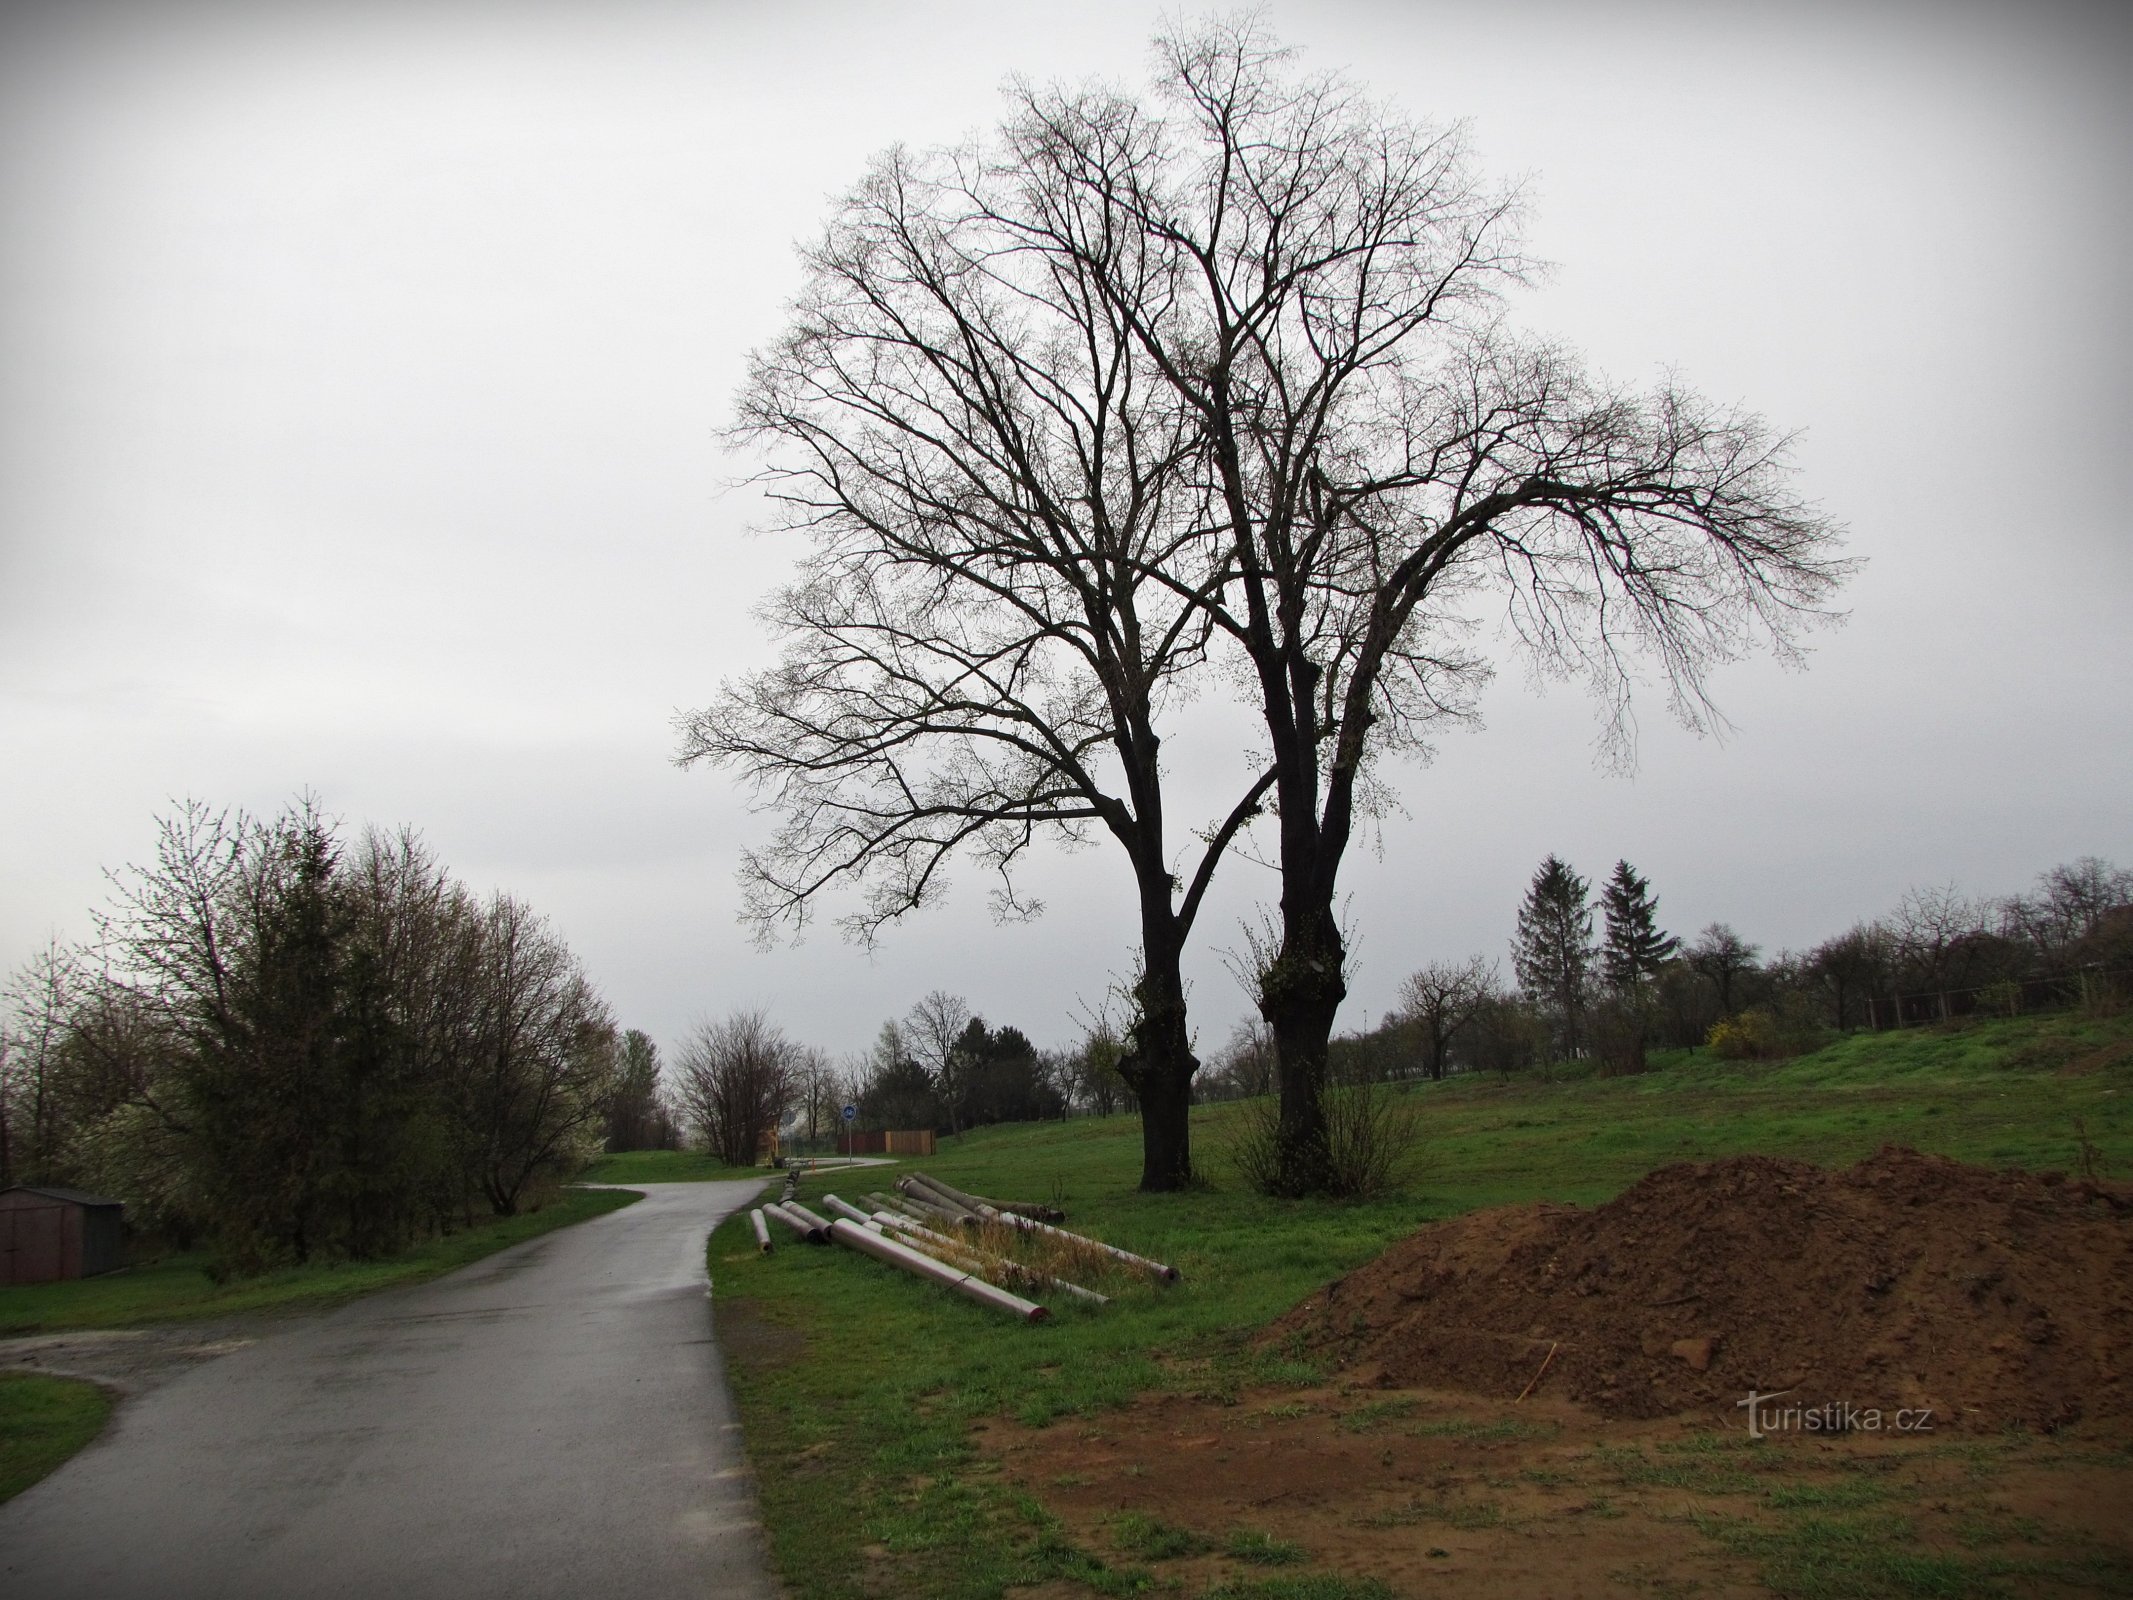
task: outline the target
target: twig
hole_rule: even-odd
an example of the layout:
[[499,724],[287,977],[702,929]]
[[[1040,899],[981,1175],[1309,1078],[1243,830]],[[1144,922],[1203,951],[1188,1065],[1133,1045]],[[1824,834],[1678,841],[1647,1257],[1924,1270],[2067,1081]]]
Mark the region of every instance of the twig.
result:
[[1513,1403],[1522,1402],[1538,1385],[1551,1364],[1558,1350],[1560,1341],[1552,1341],[1550,1349],[1533,1378]]

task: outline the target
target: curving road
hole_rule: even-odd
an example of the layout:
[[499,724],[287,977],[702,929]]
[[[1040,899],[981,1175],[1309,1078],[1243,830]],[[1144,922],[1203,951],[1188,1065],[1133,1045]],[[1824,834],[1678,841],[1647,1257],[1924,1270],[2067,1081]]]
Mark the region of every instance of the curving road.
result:
[[612,1595],[648,1600],[771,1600],[750,1487],[712,1330],[704,1250],[706,1232],[761,1187],[746,1183],[650,1185],[642,1202],[513,1248],[430,1284],[380,1294],[209,1363],[125,1405],[99,1442],[0,1510],[0,1594],[11,1600],[427,1600],[575,1600]]

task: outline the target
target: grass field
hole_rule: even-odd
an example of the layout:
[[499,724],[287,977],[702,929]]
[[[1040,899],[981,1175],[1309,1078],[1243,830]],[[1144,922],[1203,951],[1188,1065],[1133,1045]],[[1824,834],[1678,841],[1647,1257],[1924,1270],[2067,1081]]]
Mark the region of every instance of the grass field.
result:
[[445,1238],[428,1241],[397,1257],[378,1261],[314,1263],[261,1276],[218,1283],[208,1273],[205,1253],[182,1255],[92,1278],[32,1286],[0,1288],[0,1336],[134,1325],[265,1312],[320,1310],[386,1287],[421,1281],[461,1267],[503,1248],[634,1202],[639,1197],[624,1191],[566,1190],[558,1199],[534,1213],[488,1220]]
[[[1309,1566],[1277,1573],[1223,1547],[1251,1548],[1255,1529],[1189,1530],[1194,1558],[1152,1556],[1114,1521],[1097,1533],[1072,1513],[1073,1484],[1028,1479],[985,1440],[1006,1430],[1101,1435],[1152,1394],[1207,1407],[1273,1405],[1293,1390],[1298,1414],[1343,1408],[1318,1370],[1253,1353],[1249,1335],[1304,1295],[1422,1223],[1475,1207],[1539,1199],[1597,1203],[1659,1164],[1756,1151],[1843,1165],[1890,1141],[1977,1162],[2133,1176],[2133,1021],[2066,1017],[1854,1037],[1788,1064],[1742,1066],[1677,1055],[1639,1077],[1453,1081],[1416,1090],[1424,1133],[1402,1193],[1363,1205],[1271,1201],[1244,1191],[1221,1153],[1237,1107],[1202,1107],[1193,1126],[1208,1187],[1175,1197],[1137,1194],[1138,1124],[1129,1117],[986,1130],[948,1142],[924,1168],[978,1192],[1064,1203],[1075,1226],[1183,1268],[1178,1287],[1122,1282],[1100,1312],[1065,1304],[1042,1326],[1012,1324],[847,1252],[786,1247],[761,1258],[737,1218],[710,1241],[719,1337],[727,1352],[779,1571],[798,1597],[986,1597],[1029,1583],[1056,1595],[1182,1590],[1193,1595],[1348,1600],[1389,1592],[1372,1579]],[[1663,1493],[1667,1534],[1802,1595],[2002,1594],[2020,1565],[1989,1538],[1908,1566],[1888,1554],[1911,1512],[1900,1496],[1863,1511],[1803,1466],[1798,1481],[1758,1482],[1752,1518],[1718,1493],[1645,1482],[1634,1462],[1588,1451],[1516,1469],[1589,1486],[1583,1502],[1613,1508]],[[2068,1545],[2069,1593],[2133,1581],[2116,1557]],[[808,1196],[881,1186],[891,1172],[811,1181]],[[1674,1580],[1658,1572],[1638,1592],[1664,1593]]]
[[108,1419],[112,1404],[109,1394],[94,1383],[39,1374],[0,1371],[0,1502],[4,1502],[35,1483],[95,1438]]

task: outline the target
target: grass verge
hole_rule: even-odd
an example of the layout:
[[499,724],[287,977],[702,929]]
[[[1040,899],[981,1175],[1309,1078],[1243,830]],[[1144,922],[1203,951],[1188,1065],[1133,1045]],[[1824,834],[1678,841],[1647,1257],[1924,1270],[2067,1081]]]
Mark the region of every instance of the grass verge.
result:
[[69,1378],[18,1372],[0,1372],[0,1504],[5,1502],[43,1478],[95,1438],[107,1421],[113,1405],[110,1395],[97,1384]]
[[376,1261],[313,1263],[253,1278],[217,1283],[208,1275],[206,1253],[188,1254],[91,1278],[39,1285],[0,1288],[0,1336],[112,1327],[251,1313],[320,1310],[381,1289],[437,1277],[507,1247],[633,1203],[641,1196],[626,1191],[570,1189],[537,1212],[485,1221],[446,1237],[430,1240],[397,1257]]
[[[2087,1149],[2109,1175],[2133,1174],[2133,1020],[2056,1017],[1852,1037],[1792,1063],[1741,1065],[1678,1052],[1640,1076],[1456,1081],[1417,1089],[1424,1139],[1404,1192],[1359,1205],[1274,1201],[1242,1190],[1221,1154],[1239,1107],[1197,1107],[1193,1132],[1209,1187],[1160,1198],[1138,1194],[1139,1128],[1131,1117],[989,1129],[946,1142],[924,1169],[979,1193],[1063,1202],[1075,1227],[1182,1267],[1185,1281],[1169,1290],[1128,1282],[1102,1311],[1061,1303],[1047,1324],[1012,1324],[849,1252],[781,1245],[760,1257],[737,1216],[709,1244],[718,1318],[779,1571],[798,1600],[988,1600],[1012,1586],[1054,1580],[1100,1594],[1135,1594],[1160,1581],[1114,1539],[1075,1538],[1032,1486],[1013,1483],[980,1446],[1002,1418],[1032,1426],[1085,1426],[1154,1389],[1232,1405],[1249,1386],[1318,1384],[1319,1371],[1252,1352],[1250,1334],[1315,1287],[1363,1262],[1417,1225],[1481,1206],[1542,1200],[1596,1204],[1661,1164],[1757,1151],[1843,1165],[1890,1141],[1985,1164],[2074,1169]],[[1826,1549],[1838,1569],[1814,1574],[1820,1593],[1895,1593],[1867,1539],[1728,1544],[1713,1525],[1711,1543],[1772,1574],[1795,1570],[1801,1548]],[[1241,1596],[1372,1594],[1371,1581],[1300,1571],[1272,1574],[1240,1550],[1216,1592]],[[887,1186],[893,1169],[809,1179],[807,1198]],[[1829,1507],[1771,1505],[1788,1526]]]

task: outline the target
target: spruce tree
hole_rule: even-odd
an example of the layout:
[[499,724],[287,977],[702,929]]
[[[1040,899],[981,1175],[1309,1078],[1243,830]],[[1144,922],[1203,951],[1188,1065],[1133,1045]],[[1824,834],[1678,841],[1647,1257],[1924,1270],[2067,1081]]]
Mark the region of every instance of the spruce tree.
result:
[[1558,1015],[1566,1057],[1579,1054],[1586,991],[1594,953],[1588,883],[1558,857],[1551,853],[1537,870],[1519,914],[1513,956],[1521,988],[1550,1006]]
[[1618,994],[1628,995],[1679,950],[1679,940],[1661,931],[1656,924],[1656,903],[1648,882],[1624,860],[1619,860],[1602,896],[1606,928],[1601,954],[1602,971],[1609,987]]

